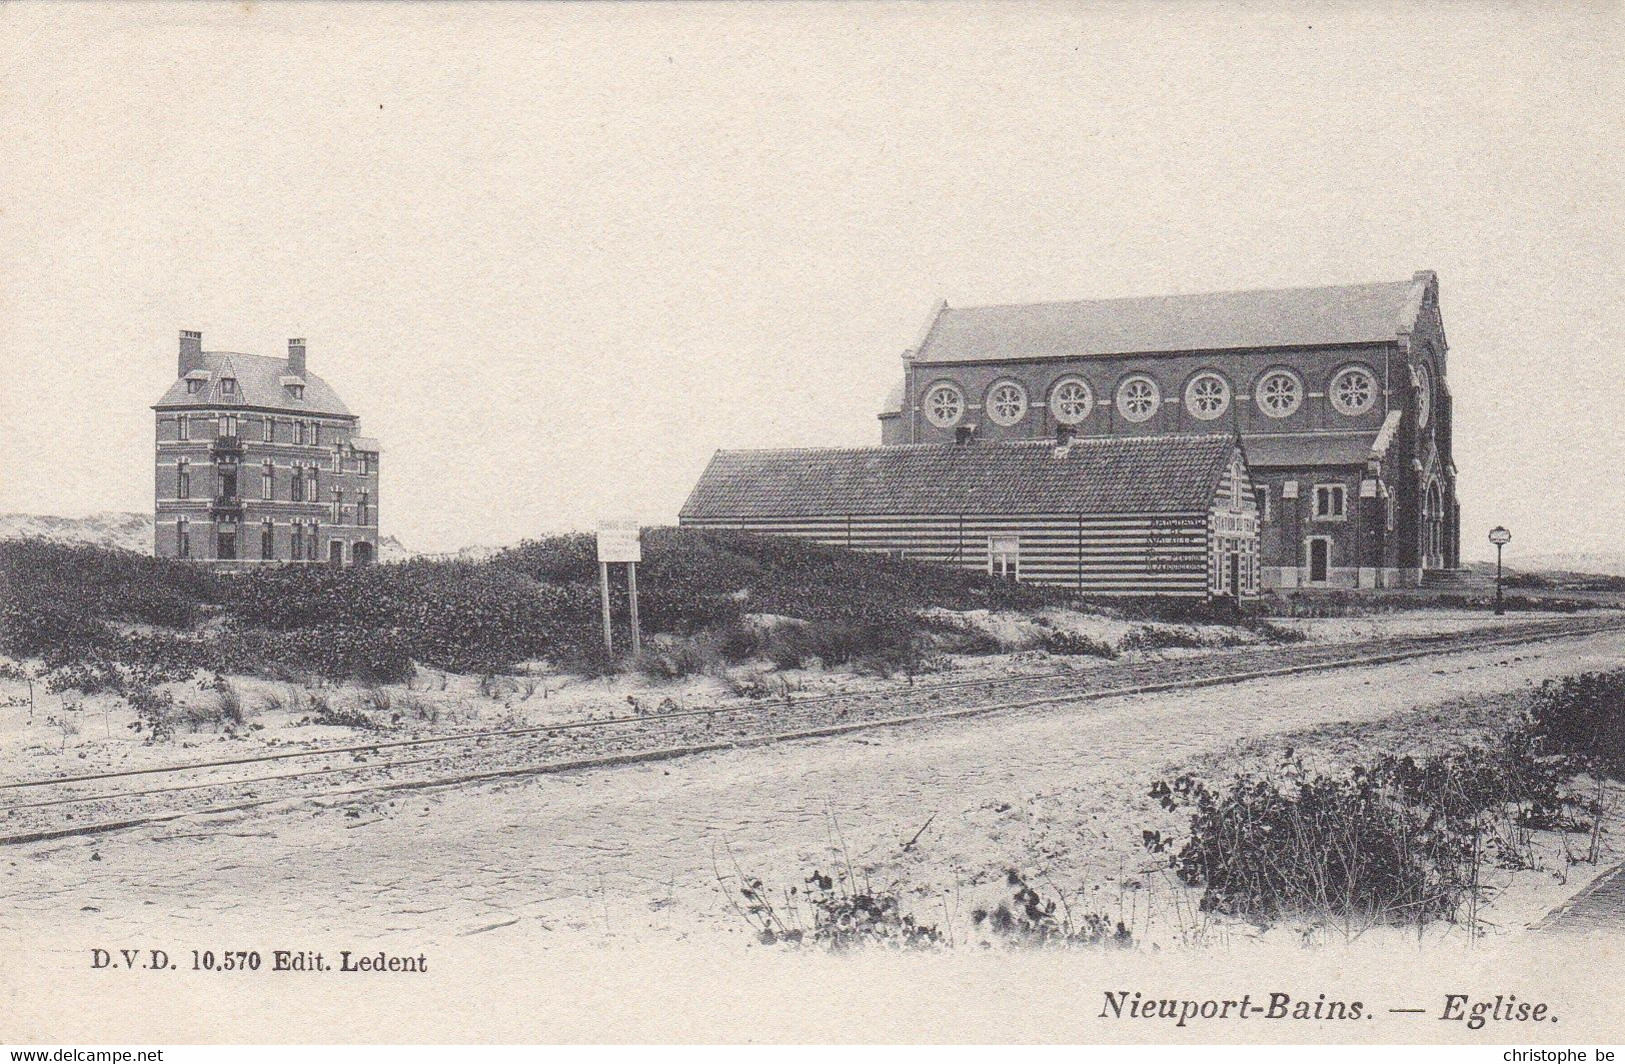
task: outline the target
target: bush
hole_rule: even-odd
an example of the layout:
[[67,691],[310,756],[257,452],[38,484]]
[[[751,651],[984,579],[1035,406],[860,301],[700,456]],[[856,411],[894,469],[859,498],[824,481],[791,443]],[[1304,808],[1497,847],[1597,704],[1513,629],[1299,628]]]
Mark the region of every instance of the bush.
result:
[[[1280,781],[1243,775],[1216,789],[1188,775],[1154,785],[1150,794],[1167,809],[1191,809],[1190,836],[1170,859],[1182,881],[1203,888],[1202,910],[1246,917],[1265,924],[1286,916],[1309,916],[1326,923],[1407,924],[1457,918],[1463,902],[1476,905],[1480,863],[1494,856],[1510,868],[1527,865],[1525,829],[1575,827],[1563,818],[1565,808],[1579,803],[1561,792],[1569,773],[1563,764],[1539,756],[1529,732],[1516,728],[1492,748],[1474,747],[1424,759],[1386,756],[1343,775],[1306,775],[1300,762],[1291,763]],[[1146,847],[1156,853],[1173,849],[1159,832],[1145,832]]]
[[[1368,922],[1418,923],[1453,914],[1470,881],[1470,841],[1385,791],[1376,775],[1365,773],[1349,779],[1328,777],[1282,782],[1239,776],[1225,789],[1214,790],[1188,776],[1154,786],[1151,794],[1167,807],[1194,806],[1189,838],[1171,862],[1184,883],[1203,887],[1202,910],[1249,918],[1265,925],[1287,916],[1309,916],[1332,922],[1358,917]],[[1159,834],[1147,833],[1146,844],[1155,852],[1165,846]]]
[[1589,672],[1557,681],[1547,680],[1535,692],[1530,708],[1528,728],[1544,752],[1568,756],[1580,767],[1595,774],[1618,778],[1625,776],[1625,669],[1606,672]]
[[1183,628],[1136,626],[1127,633],[1119,644],[1119,650],[1125,652],[1175,648],[1193,649],[1204,647],[1204,641],[1199,634]]
[[149,687],[144,686],[132,690],[126,697],[136,716],[130,727],[138,733],[144,733],[148,744],[168,741],[174,738],[173,697],[167,692],[159,692]]
[[1057,655],[1084,655],[1112,659],[1118,657],[1118,650],[1110,644],[1084,635],[1063,631],[1051,630],[1044,633],[1041,645],[1044,650]]

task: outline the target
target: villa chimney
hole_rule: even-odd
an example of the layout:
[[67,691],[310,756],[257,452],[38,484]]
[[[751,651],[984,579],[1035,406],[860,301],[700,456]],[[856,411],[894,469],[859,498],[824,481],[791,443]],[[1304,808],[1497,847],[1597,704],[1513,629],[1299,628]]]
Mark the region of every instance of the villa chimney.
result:
[[288,340],[288,374],[302,378],[306,376],[306,342],[302,337]]
[[178,377],[184,377],[189,373],[203,368],[201,333],[197,331],[181,330],[179,336]]

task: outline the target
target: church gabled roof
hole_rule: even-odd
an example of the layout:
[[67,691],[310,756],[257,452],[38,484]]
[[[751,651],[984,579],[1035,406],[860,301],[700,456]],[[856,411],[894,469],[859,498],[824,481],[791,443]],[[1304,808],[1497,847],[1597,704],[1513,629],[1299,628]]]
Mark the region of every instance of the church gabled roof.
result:
[[1391,342],[1412,329],[1434,275],[1424,271],[1407,280],[1369,284],[957,308],[940,307],[915,360],[929,364],[1269,348],[1289,348]]
[[716,452],[682,509],[685,520],[724,520],[855,515],[1084,513],[1088,514],[1205,512],[1212,504],[1216,489],[1239,445],[1231,436],[1131,436],[1078,438],[1060,449],[1048,441]]
[[[297,398],[283,385],[289,369],[285,358],[230,352],[204,352],[201,356],[201,368],[176,379],[155,405],[156,409],[230,405],[274,409],[297,413],[348,417],[353,416],[331,387],[319,376],[307,372],[302,379],[302,396]],[[198,393],[189,393],[187,379],[200,379],[205,382]],[[222,381],[229,378],[236,381],[234,395],[225,395]]]

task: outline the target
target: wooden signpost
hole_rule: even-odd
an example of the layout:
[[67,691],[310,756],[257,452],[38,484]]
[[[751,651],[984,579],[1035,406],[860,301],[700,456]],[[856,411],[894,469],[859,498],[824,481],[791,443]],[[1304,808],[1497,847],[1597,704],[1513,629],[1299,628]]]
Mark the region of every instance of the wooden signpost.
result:
[[613,654],[613,644],[609,587],[609,568],[611,564],[624,563],[628,565],[628,583],[630,603],[631,645],[633,654],[637,656],[641,648],[636,567],[641,558],[641,541],[639,523],[634,520],[601,522],[597,531],[597,553],[600,566],[600,584],[604,637],[607,650]]

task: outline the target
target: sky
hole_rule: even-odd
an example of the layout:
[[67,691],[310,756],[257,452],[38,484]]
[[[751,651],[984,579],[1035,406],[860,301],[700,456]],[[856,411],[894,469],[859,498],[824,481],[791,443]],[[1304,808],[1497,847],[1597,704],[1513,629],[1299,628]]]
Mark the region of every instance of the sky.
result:
[[1423,268],[1440,274],[1467,558],[1487,556],[1490,525],[1511,527],[1515,550],[1618,549],[1625,543],[1624,353],[1621,5],[1144,3],[1083,5],[5,5],[0,24],[0,510],[63,515],[152,508],[152,404],[174,378],[178,330],[200,329],[206,349],[283,354],[292,335],[383,447],[382,529],[418,551],[503,543],[621,516],[668,524],[716,448],[878,444],[877,411],[934,307],[1406,279]]

